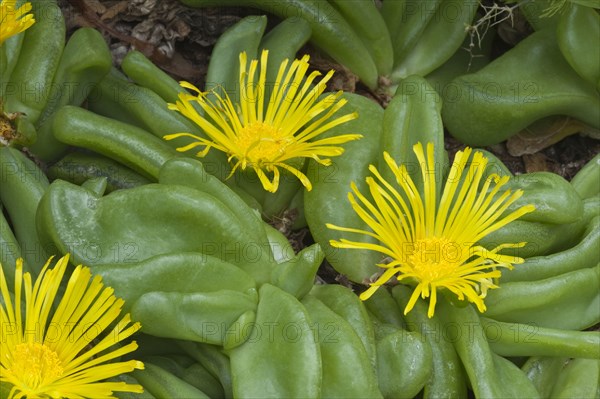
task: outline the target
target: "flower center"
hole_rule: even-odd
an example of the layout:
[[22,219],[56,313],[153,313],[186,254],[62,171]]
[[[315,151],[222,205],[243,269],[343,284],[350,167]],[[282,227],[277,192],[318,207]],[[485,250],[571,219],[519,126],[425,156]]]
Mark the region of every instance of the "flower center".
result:
[[285,154],[287,146],[294,141],[292,137],[284,135],[281,130],[263,122],[255,122],[243,127],[237,136],[235,145],[242,151],[242,157],[252,164],[261,163],[261,161],[273,162],[279,157]]
[[16,346],[13,356],[13,363],[10,372],[20,380],[22,384],[30,389],[34,389],[52,382],[62,375],[63,371],[60,359],[55,351],[42,344],[36,343],[21,343]]
[[444,238],[432,237],[418,240],[411,244],[411,248],[407,252],[407,263],[411,265],[415,273],[423,281],[433,281],[442,278],[451,274],[462,261],[461,250],[460,246],[456,243]]
[[15,114],[11,115],[7,115],[0,111],[0,140],[5,142],[9,142],[13,140],[17,137],[16,135],[16,131],[11,122],[14,118]]

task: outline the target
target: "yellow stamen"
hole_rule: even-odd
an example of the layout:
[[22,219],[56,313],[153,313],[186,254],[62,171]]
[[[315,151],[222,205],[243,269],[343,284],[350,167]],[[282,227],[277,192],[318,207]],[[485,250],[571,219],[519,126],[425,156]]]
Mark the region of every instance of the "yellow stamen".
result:
[[406,253],[406,263],[412,266],[414,273],[420,275],[423,281],[431,282],[455,272],[457,267],[456,261],[461,258],[460,254],[461,248],[457,248],[456,244],[447,239],[433,237],[417,240],[414,244],[414,251]]
[[21,377],[23,384],[34,390],[41,386],[46,385],[58,377],[63,373],[60,360],[56,352],[44,345],[34,342],[29,342],[16,345],[14,353],[11,355],[14,360],[8,372]]
[[233,144],[241,150],[245,150],[245,157],[250,165],[258,164],[284,155],[287,147],[294,142],[292,138],[283,134],[281,130],[277,130],[273,126],[260,122],[255,122],[242,128]]

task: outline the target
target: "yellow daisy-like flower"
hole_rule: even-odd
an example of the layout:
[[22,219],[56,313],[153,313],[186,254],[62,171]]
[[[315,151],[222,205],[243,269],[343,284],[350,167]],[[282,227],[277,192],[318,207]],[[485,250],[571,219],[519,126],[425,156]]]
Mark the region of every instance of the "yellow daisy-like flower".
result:
[[24,31],[34,24],[35,21],[32,14],[28,14],[32,8],[31,3],[27,2],[18,8],[16,8],[16,0],[2,0],[0,3],[0,47],[5,40],[12,36]]
[[416,287],[404,311],[405,315],[412,309],[418,297],[430,298],[428,316],[433,317],[436,302],[437,288],[444,288],[452,292],[461,300],[466,298],[477,306],[481,313],[486,309],[483,299],[490,288],[498,288],[492,281],[501,275],[497,267],[513,268],[512,264],[523,263],[522,258],[498,254],[501,249],[523,247],[525,243],[503,244],[489,251],[476,243],[485,236],[535,209],[533,205],[524,206],[507,215],[503,215],[509,206],[523,195],[521,189],[512,193],[508,190],[498,196],[500,189],[510,179],[506,176],[491,175],[480,185],[488,161],[480,152],[476,152],[467,170],[466,165],[472,151],[469,147],[457,153],[442,193],[441,198],[437,198],[433,143],[428,143],[426,156],[420,142],[413,147],[420,165],[424,184],[423,199],[404,165],[398,166],[388,153],[384,153],[384,158],[400,187],[401,193],[384,179],[373,165],[368,168],[375,177],[366,177],[373,202],[360,193],[354,183],[348,197],[354,210],[372,231],[328,225],[330,229],[367,235],[379,240],[380,244],[350,241],[345,239],[329,242],[335,247],[377,251],[387,256],[391,262],[379,265],[386,270],[359,298],[366,300],[382,285],[396,275],[398,281],[405,280],[416,282]]
[[143,392],[141,385],[130,385],[123,382],[101,382],[106,379],[144,367],[143,363],[134,360],[112,363],[107,362],[138,349],[135,342],[113,349],[109,349],[129,337],[141,327],[139,323],[131,324],[129,313],[113,325],[120,314],[124,301],[113,296],[113,288],[104,287],[99,276],[93,278],[89,268],[78,266],[71,275],[60,301],[54,306],[59,287],[68,264],[68,255],[59,260],[53,269],[49,269],[51,258],[43,268],[33,286],[30,273],[23,273],[22,258],[17,261],[15,274],[14,301],[11,299],[3,269],[0,263],[0,288],[3,302],[0,308],[0,381],[13,385],[8,398],[113,398],[113,392]]
[[[198,95],[180,94],[177,103],[168,105],[170,109],[178,111],[201,127],[210,139],[203,138],[189,133],[179,133],[163,136],[168,140],[186,136],[194,139],[194,143],[178,148],[178,151],[186,151],[199,146],[205,146],[196,156],[204,157],[212,147],[227,154],[229,162],[235,161],[230,176],[238,169],[252,168],[257,174],[265,190],[275,192],[278,187],[280,176],[279,168],[285,169],[297,177],[309,191],[312,187],[310,181],[297,167],[297,159],[311,158],[323,165],[330,165],[331,161],[326,157],[342,155],[344,149],[336,145],[361,138],[360,134],[346,134],[318,140],[313,140],[329,129],[356,118],[358,114],[352,113],[332,119],[333,114],[346,104],[346,99],[340,99],[341,91],[318,100],[334,71],[329,72],[322,80],[311,88],[314,80],[321,75],[317,70],[305,78],[309,66],[307,54],[300,60],[294,60],[287,69],[288,59],[282,62],[265,110],[266,79],[268,51],[264,50],[261,56],[258,81],[255,80],[258,67],[258,60],[251,61],[248,70],[246,52],[240,53],[240,104],[234,104],[226,93],[222,96],[215,91],[209,93],[201,91],[188,82],[181,82],[181,86],[195,91]],[[194,102],[200,105],[206,116],[200,116],[193,106]],[[264,172],[274,173],[271,181]]]

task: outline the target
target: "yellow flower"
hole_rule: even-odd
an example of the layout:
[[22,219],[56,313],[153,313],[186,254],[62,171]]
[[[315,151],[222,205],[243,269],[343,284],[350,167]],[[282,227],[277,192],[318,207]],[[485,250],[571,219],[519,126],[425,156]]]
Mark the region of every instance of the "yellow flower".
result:
[[523,263],[522,258],[498,254],[501,249],[522,247],[525,243],[503,244],[491,250],[487,250],[476,243],[485,236],[535,209],[533,205],[524,206],[506,215],[502,215],[509,206],[522,196],[521,189],[512,193],[508,190],[496,197],[509,178],[491,174],[482,184],[482,177],[488,161],[480,152],[476,152],[465,175],[466,164],[472,151],[469,147],[457,153],[441,196],[437,198],[433,143],[428,143],[426,157],[421,143],[417,143],[413,148],[419,162],[424,183],[424,194],[422,198],[404,165],[398,166],[388,153],[384,153],[385,160],[401,189],[400,193],[384,178],[372,164],[369,169],[375,177],[366,178],[374,203],[360,193],[354,183],[348,197],[354,210],[372,231],[328,225],[330,229],[367,235],[379,240],[380,244],[350,241],[345,239],[338,241],[332,240],[330,245],[340,248],[363,249],[380,252],[390,259],[389,263],[377,264],[386,270],[359,298],[366,300],[382,285],[396,275],[398,280],[416,281],[416,287],[404,311],[405,315],[412,309],[419,295],[423,298],[431,297],[427,316],[433,317],[438,287],[452,291],[461,301],[466,298],[477,306],[481,313],[486,309],[483,299],[490,288],[498,288],[492,281],[501,275],[497,267],[513,268],[512,264]]
[[16,0],[2,0],[0,3],[0,47],[5,40],[12,36],[24,31],[34,24],[35,21],[32,14],[28,14],[32,8],[31,3],[27,2],[25,3],[16,10]]
[[[294,60],[287,71],[288,59],[282,63],[265,110],[266,75],[268,54],[266,49],[261,56],[258,83],[255,79],[259,60],[252,60],[247,70],[246,52],[240,53],[240,104],[233,104],[226,92],[223,97],[216,92],[202,92],[188,82],[181,82],[181,86],[195,91],[198,95],[180,94],[176,104],[169,104],[169,108],[178,111],[201,127],[209,138],[204,138],[188,133],[179,133],[163,136],[168,140],[184,136],[194,138],[194,143],[178,148],[178,151],[186,151],[199,146],[205,146],[196,156],[204,157],[211,148],[224,152],[234,164],[230,176],[240,167],[243,171],[248,167],[255,170],[265,190],[275,192],[278,187],[280,175],[279,168],[285,169],[297,177],[309,191],[312,187],[310,181],[296,166],[301,168],[304,158],[311,158],[326,166],[332,162],[326,157],[342,155],[343,148],[335,145],[358,139],[363,136],[356,134],[346,134],[312,141],[327,130],[356,118],[358,114],[352,113],[332,119],[333,115],[348,101],[340,99],[341,91],[318,100],[334,71],[329,72],[321,81],[311,88],[313,81],[321,73],[314,71],[304,80],[309,66],[307,54],[300,60]],[[199,115],[193,106],[193,102],[198,103],[207,117]],[[271,181],[266,175],[265,171],[274,173]]]
[[71,275],[60,301],[54,306],[55,299],[68,264],[68,255],[59,260],[52,270],[48,269],[51,259],[47,262],[33,286],[30,273],[23,273],[22,259],[17,260],[15,275],[14,300],[9,292],[4,272],[0,263],[0,287],[3,301],[0,316],[0,381],[13,385],[8,398],[112,398],[113,391],[132,392],[143,392],[141,385],[130,385],[123,382],[102,382],[102,380],[138,369],[144,369],[143,363],[134,360],[112,363],[105,363],[137,349],[135,341],[112,350],[108,349],[128,338],[140,328],[139,322],[132,324],[129,314],[113,324],[120,314],[123,301],[114,297],[112,288],[104,288],[99,275],[93,278],[88,267],[77,266]]

